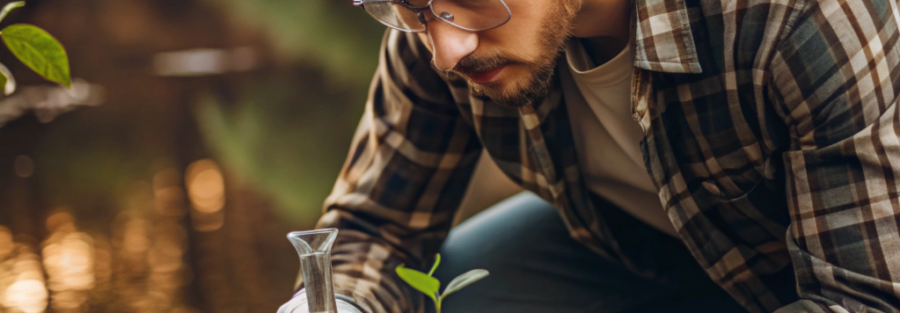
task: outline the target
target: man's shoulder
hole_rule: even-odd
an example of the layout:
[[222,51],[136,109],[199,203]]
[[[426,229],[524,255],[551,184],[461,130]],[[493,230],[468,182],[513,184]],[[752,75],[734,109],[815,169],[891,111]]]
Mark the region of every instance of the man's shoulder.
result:
[[721,32],[736,28],[741,29],[770,27],[772,26],[787,27],[814,4],[821,1],[817,0],[767,0],[745,1],[689,1],[688,14],[692,26],[700,27],[717,32]]
[[735,66],[759,69],[766,67],[772,59],[769,52],[778,51],[784,41],[793,32],[795,27],[819,0],[768,0],[746,1],[689,1],[685,13],[688,17],[692,37],[695,42],[698,62],[702,64],[703,71],[709,74],[718,74],[714,69],[721,68],[718,63],[723,59],[721,54],[728,54],[724,59],[733,59]]

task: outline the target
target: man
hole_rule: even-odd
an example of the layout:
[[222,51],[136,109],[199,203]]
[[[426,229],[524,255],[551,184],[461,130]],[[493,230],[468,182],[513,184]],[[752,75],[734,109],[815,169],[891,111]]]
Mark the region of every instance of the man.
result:
[[[397,265],[427,268],[439,248],[445,262],[435,275],[446,281],[470,268],[487,268],[493,275],[452,296],[443,305],[444,312],[900,312],[900,139],[900,114],[894,103],[900,86],[899,5],[893,0],[360,0],[356,3],[392,30],[387,33],[366,110],[347,161],[318,225],[341,229],[334,251],[335,283],[342,303],[355,305],[367,312],[420,312],[428,303],[393,274]],[[471,219],[447,234],[482,148],[511,179],[540,197],[521,194]],[[281,310],[303,312],[302,293]]]

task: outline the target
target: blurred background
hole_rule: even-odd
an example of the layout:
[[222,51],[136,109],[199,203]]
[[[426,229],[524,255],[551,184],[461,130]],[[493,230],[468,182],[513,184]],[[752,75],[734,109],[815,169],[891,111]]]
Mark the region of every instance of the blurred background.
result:
[[[15,11],[2,23],[32,23],[46,29],[63,43],[69,54],[74,87],[69,92],[39,78],[2,48],[0,59],[15,74],[20,88],[13,95],[0,99],[0,312],[273,312],[290,297],[299,265],[296,253],[284,237],[287,232],[313,227],[341,166],[365,102],[368,85],[377,62],[379,44],[385,28],[344,0],[27,0],[27,7]],[[465,202],[474,210],[515,191],[513,186],[504,192]]]

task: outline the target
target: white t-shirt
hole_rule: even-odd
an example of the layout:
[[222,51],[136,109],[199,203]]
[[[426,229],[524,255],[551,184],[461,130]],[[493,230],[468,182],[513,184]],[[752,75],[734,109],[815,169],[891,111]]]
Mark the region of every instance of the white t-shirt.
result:
[[631,112],[631,89],[633,69],[633,54],[629,45],[611,60],[599,66],[595,66],[578,38],[573,38],[567,43],[566,52],[569,66],[561,65],[563,92],[572,125],[580,167],[588,188],[642,221],[672,236],[676,236],[675,230],[663,209],[657,192],[645,168],[640,145],[643,135],[640,126],[633,120]]

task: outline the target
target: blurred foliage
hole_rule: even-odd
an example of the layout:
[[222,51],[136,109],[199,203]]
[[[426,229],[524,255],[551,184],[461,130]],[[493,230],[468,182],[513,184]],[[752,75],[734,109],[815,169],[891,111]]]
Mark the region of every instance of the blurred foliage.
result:
[[257,79],[243,87],[235,102],[209,94],[202,97],[195,113],[205,140],[220,160],[244,179],[255,185],[257,190],[273,197],[284,215],[302,227],[311,227],[320,214],[324,197],[328,195],[342,165],[353,131],[362,112],[364,95],[358,90],[330,87],[307,72],[296,75],[285,74]]
[[226,6],[231,14],[246,23],[252,24],[262,28],[270,35],[274,45],[290,59],[301,60],[308,64],[320,64],[329,77],[348,80],[363,86],[370,80],[377,60],[377,49],[382,38],[385,28],[362,10],[353,6],[351,0],[204,0]]
[[269,36],[279,58],[291,63],[300,63],[308,69],[303,82],[283,77],[269,77],[243,86],[237,100],[233,101],[208,95],[203,97],[196,112],[197,120],[206,141],[220,159],[242,177],[276,200],[277,206],[286,217],[304,226],[311,226],[320,214],[322,202],[330,191],[342,164],[352,133],[361,114],[369,82],[377,64],[378,50],[385,28],[362,10],[353,6],[351,1],[319,0],[203,0],[222,6],[241,23],[260,29]]

